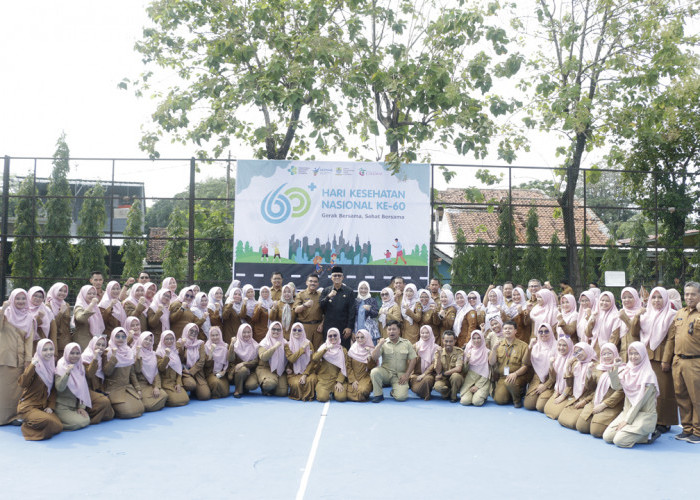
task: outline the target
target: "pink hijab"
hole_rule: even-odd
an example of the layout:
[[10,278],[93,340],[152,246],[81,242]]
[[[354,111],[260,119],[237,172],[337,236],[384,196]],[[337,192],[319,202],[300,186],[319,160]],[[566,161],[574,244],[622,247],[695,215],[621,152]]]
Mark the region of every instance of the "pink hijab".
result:
[[44,346],[47,342],[53,345],[51,339],[40,339],[37,345],[37,349],[33,357],[32,362],[36,361],[37,363],[35,367],[36,374],[40,377],[48,389],[49,394],[53,388],[55,371],[55,364],[53,355],[48,361],[43,359],[41,355]]
[[[194,288],[191,286],[187,287],[185,287],[181,289],[178,295],[178,301],[191,307],[192,307],[194,300]],[[189,301],[186,297],[186,296],[188,292],[192,292],[193,296]],[[171,302],[172,304],[172,300],[171,298]]]
[[585,388],[585,383],[593,362],[596,360],[596,353],[592,346],[585,342],[580,342],[575,345],[585,352],[585,359],[574,364],[573,371],[574,378],[573,383],[573,396],[577,399],[582,395]]
[[140,319],[134,316],[129,316],[126,320],[124,325],[124,329],[127,330],[127,333],[130,333],[131,327],[135,320],[139,325],[139,333],[135,335],[132,339],[132,341],[131,346],[135,345],[139,338],[139,337],[143,332],[140,331]]
[[57,282],[52,285],[49,290],[47,294],[45,302],[51,309],[53,313],[54,317],[58,315],[65,301],[58,298],[58,294],[60,290],[64,287],[68,288],[66,284],[61,282]]
[[594,406],[596,406],[602,403],[611,385],[609,373],[615,365],[613,364],[604,364],[602,354],[604,350],[610,350],[613,354],[613,361],[619,357],[619,353],[617,347],[613,344],[608,342],[602,345],[600,349],[601,355],[601,362],[597,365],[597,369],[603,373],[599,377],[593,402]]
[[171,294],[171,299],[165,304],[162,303],[162,299],[166,292],[170,292],[170,290],[164,289],[160,289],[154,296],[149,307],[155,312],[157,312],[159,306],[162,305],[162,314],[160,318],[161,325],[162,327],[162,331],[169,330],[170,328],[170,323],[169,318],[170,314],[169,310],[169,306],[172,301],[172,291]]
[[541,297],[543,301],[543,305],[536,304],[531,310],[530,315],[531,320],[535,325],[535,331],[539,330],[539,326],[545,323],[549,325],[556,325],[558,312],[556,296],[553,292],[547,289],[542,289],[534,295]]
[[228,344],[225,343],[220,334],[218,342],[213,342],[211,339],[211,334],[212,330],[218,330],[221,335],[221,329],[217,326],[212,326],[210,330],[210,338],[205,344],[205,349],[208,353],[212,353],[214,365],[213,370],[214,373],[218,373],[226,370],[229,366],[228,357]]
[[[238,358],[245,362],[250,361],[258,357],[258,350],[259,344],[252,338],[252,327],[248,324],[244,323],[239,326],[236,336],[236,340],[234,343],[234,350]],[[251,329],[251,337],[248,341],[244,341],[241,334],[244,328],[248,328]]]
[[356,332],[358,333],[362,332],[364,335],[364,340],[363,344],[359,344],[359,341],[355,341],[350,348],[348,352],[349,357],[362,363],[367,363],[371,355],[371,352],[374,347],[374,343],[370,333],[365,329],[361,329]]
[[[410,325],[413,325],[413,319],[408,315],[407,311],[410,310],[414,313],[415,305],[419,302],[419,298],[417,288],[415,284],[411,283],[405,286],[402,298],[401,307],[402,319]],[[406,293],[406,289],[410,289],[414,292],[412,299],[408,299]]]
[[540,382],[545,382],[549,376],[549,371],[551,360],[557,353],[556,349],[557,343],[551,325],[546,324],[540,325],[549,331],[549,341],[545,342],[539,334],[539,329],[536,331],[537,339],[531,350],[530,360],[534,370],[538,376]]
[[193,340],[189,338],[189,333],[193,328],[199,330],[195,323],[188,323],[183,329],[181,336],[183,343],[182,345],[186,353],[186,361],[185,366],[188,370],[199,361],[200,355],[200,347],[204,342],[201,340],[196,338]]
[[[39,326],[44,333],[44,337],[48,337],[51,327],[51,321],[55,318],[51,310],[44,302],[46,294],[43,288],[38,286],[33,286],[27,293],[27,302],[30,313],[36,318],[39,312],[43,313],[40,324],[37,324],[37,328],[34,341],[39,339]],[[40,304],[36,306],[32,304],[31,299],[36,292],[42,293],[42,300]]]
[[[35,334],[36,330],[36,320],[29,310],[29,298],[26,291],[20,288],[16,288],[11,293],[8,299],[9,305],[3,312],[6,320],[13,326],[24,333],[25,338]],[[25,306],[21,309],[15,306],[15,299],[20,294],[24,294],[26,298]]]
[[[613,294],[607,290],[601,294],[598,300],[598,305],[597,309],[598,315],[594,328],[593,326],[591,345],[595,346],[597,342],[600,345],[608,342],[614,330],[619,328],[621,323],[618,310],[615,304],[615,300]],[[611,303],[610,307],[607,311],[603,311],[600,307],[600,299],[605,296],[608,297]]]
[[[120,284],[116,281],[110,281],[106,287],[102,298],[99,304],[99,308],[106,309],[110,307],[111,295],[112,289]],[[115,303],[112,306],[112,310],[111,312],[112,316],[118,320],[120,325],[124,326],[127,316],[122,304],[117,298]]]
[[175,278],[171,277],[167,277],[162,281],[161,288],[161,289],[165,289],[170,290],[173,294],[177,295],[176,288],[175,289],[175,290],[171,289],[172,284],[173,285],[177,286],[177,284]]
[[152,385],[158,371],[156,354],[153,350],[152,347],[147,349],[143,344],[143,341],[148,337],[154,337],[151,332],[146,331],[142,333],[136,341],[133,348],[134,356],[136,353],[136,347],[140,347],[139,355],[142,362],[141,374],[142,373],[150,385]]
[[640,363],[636,366],[630,361],[619,370],[619,379],[626,396],[630,401],[633,406],[637,404],[641,401],[646,390],[647,385],[651,384],[655,385],[657,398],[659,393],[659,388],[657,378],[653,371],[648,356],[646,346],[641,342],[637,341],[631,343],[628,348],[628,359],[630,349],[637,351],[641,358]]
[[[105,330],[105,325],[101,314],[96,305],[88,319],[88,324],[91,335],[95,337],[103,335]],[[76,307],[81,307],[84,311],[89,307],[90,303],[87,298],[87,293],[91,288],[96,291],[95,287],[91,285],[84,285],[81,289],[76,299]]]
[[[71,393],[84,405],[88,407],[92,407],[84,366],[80,359],[72,368],[68,380],[67,386]],[[66,374],[69,363],[69,355],[74,348],[81,350],[79,344],[72,342],[67,344],[64,350],[63,357],[59,359],[56,368],[55,375],[60,377]]]
[[457,306],[455,300],[455,306],[457,309],[453,326],[453,330],[457,336],[461,331],[463,321],[466,316],[473,308],[469,305],[466,292],[459,290],[453,295],[456,297],[459,295],[463,296],[465,303],[461,308]]
[[[648,306],[646,312],[640,316],[640,340],[653,351],[663,342],[666,337],[670,326],[674,320],[676,312],[671,306],[667,290],[662,287],[656,287],[651,292]],[[652,305],[651,297],[657,292],[660,294],[663,300],[662,309],[656,310]]]
[[430,333],[429,338],[425,342],[421,337],[415,344],[417,353],[420,358],[421,364],[421,373],[424,373],[432,364],[435,353],[439,348],[435,343],[434,333],[429,325],[423,325],[420,329],[420,333],[426,328]]
[[94,359],[98,359],[97,360],[98,367],[95,375],[100,379],[104,380],[104,373],[102,367],[102,353],[97,358],[95,354],[95,349],[96,345],[100,338],[106,338],[101,335],[99,336],[93,336],[85,350],[82,353],[81,358],[82,362],[89,365]]
[[[301,336],[298,340],[295,336],[293,332],[291,332],[288,344],[291,352],[295,353],[301,349],[304,344],[308,340],[302,323],[296,321],[291,327],[291,331],[296,328],[301,329]],[[311,351],[310,342],[304,347],[304,352],[293,364],[293,372],[296,374],[301,374],[307,367],[311,358]]]
[[[343,375],[347,377],[346,360],[346,356],[343,348],[339,340],[338,344],[331,344],[328,339],[323,345],[326,349],[323,355],[323,359],[339,368]],[[334,330],[340,337],[340,331],[336,328],[328,328],[327,334]]]
[[259,345],[267,350],[271,348],[276,342],[280,342],[283,346],[275,350],[269,361],[270,370],[277,373],[279,377],[283,374],[286,367],[287,362],[284,350],[284,345],[288,344],[280,332],[279,340],[272,337],[272,326],[276,324],[281,328],[283,327],[279,321],[272,321],[269,326],[266,335]]
[[[129,335],[123,327],[116,327],[111,333],[108,345],[107,358],[108,361],[113,356],[116,356],[117,360],[116,368],[130,366],[134,364],[134,357],[132,349],[128,346],[126,342],[120,346],[116,346],[115,338],[116,334],[121,331],[126,335]],[[114,355],[110,352],[112,347],[116,350]]]
[[[486,344],[483,333],[479,330],[475,330],[471,332],[470,341],[465,345],[464,352],[464,358],[466,361],[467,354],[470,354],[469,363],[469,369],[482,376],[488,378],[490,374],[488,360],[489,352],[485,344]],[[482,342],[480,347],[475,347],[473,343],[474,335],[477,334],[481,336]]]
[[144,294],[144,298],[146,302],[146,312],[150,306],[153,299],[153,298],[149,299],[148,299],[147,295],[149,288],[153,288],[155,289],[153,295],[154,298],[157,293],[158,291],[156,284],[152,282],[148,282],[143,285],[144,287],[145,292]]
[[[129,294],[125,301],[132,303],[136,307],[138,307],[139,303],[138,299],[136,299],[135,294],[136,290],[139,288],[143,289],[144,293],[143,297],[145,298],[145,293],[146,289],[144,285],[140,283],[135,283],[129,291]],[[142,313],[145,317],[147,314],[147,307],[148,306],[144,305],[144,310]]]
[[[162,332],[159,344],[156,351],[156,355],[162,358],[168,357],[169,361],[168,366],[181,376],[182,372],[182,363],[179,357],[175,341],[176,340],[174,332],[170,330],[166,330]],[[172,335],[173,341],[173,345],[170,349],[169,357],[166,353],[165,338]]]
[[557,340],[557,345],[559,341],[565,341],[568,347],[567,354],[561,355],[557,350],[552,365],[556,375],[555,389],[558,394],[563,394],[566,388],[565,374],[566,370],[566,366],[568,362],[573,355],[573,343],[571,339],[567,337],[562,337]]
[[[642,307],[642,302],[637,291],[631,287],[627,287],[622,290],[620,297],[622,298],[625,293],[629,293],[633,296],[634,303],[633,307],[629,309],[623,306],[623,310],[629,319],[632,320]],[[629,330],[627,326],[624,322],[621,322],[620,327],[620,337],[624,337]]]

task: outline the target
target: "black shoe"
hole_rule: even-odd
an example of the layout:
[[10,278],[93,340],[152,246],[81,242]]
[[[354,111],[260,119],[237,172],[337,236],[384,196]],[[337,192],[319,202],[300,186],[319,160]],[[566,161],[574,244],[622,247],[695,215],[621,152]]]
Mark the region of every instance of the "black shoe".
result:
[[700,436],[692,435],[686,439],[686,442],[688,442],[692,444],[700,444]]
[[688,438],[692,436],[692,434],[683,432],[680,433],[675,435],[674,438],[677,440],[683,441],[687,441]]
[[662,434],[662,433],[660,430],[656,429],[650,436],[648,440],[647,444],[651,444],[655,442]]
[[23,420],[21,419],[15,419],[10,422],[10,425],[15,426],[22,426],[23,422]]
[[523,404],[522,401],[516,401],[513,403],[514,407],[515,408],[522,408]]
[[241,398],[241,394],[239,393],[235,393],[234,392],[233,397],[239,399],[237,398]]
[[670,431],[670,426],[666,425],[657,425],[655,430],[662,434]]
[[378,395],[380,396],[375,396],[371,398],[371,402],[374,403],[378,403],[384,400],[384,399],[383,395]]

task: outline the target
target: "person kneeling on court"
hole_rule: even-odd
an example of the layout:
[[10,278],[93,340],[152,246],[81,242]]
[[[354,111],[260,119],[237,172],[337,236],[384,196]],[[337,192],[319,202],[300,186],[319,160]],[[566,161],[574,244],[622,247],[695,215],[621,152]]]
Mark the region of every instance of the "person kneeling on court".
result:
[[414,371],[417,355],[410,341],[400,337],[401,329],[398,321],[389,321],[386,326],[387,338],[380,339],[372,352],[372,357],[376,362],[381,355],[382,361],[381,366],[374,368],[369,374],[372,381],[374,398],[370,401],[377,403],[383,400],[383,387],[385,383],[392,386],[391,396],[398,401],[405,401],[408,396],[408,382],[410,374]]
[[456,402],[458,393],[464,380],[462,373],[463,363],[463,350],[455,346],[455,333],[451,330],[446,330],[442,336],[442,348],[440,353],[436,356],[434,361],[436,376],[434,389],[440,393],[443,399],[449,398],[451,402]]
[[516,338],[516,324],[511,321],[506,321],[503,326],[504,338],[494,345],[489,356],[489,363],[495,370],[496,384],[493,395],[494,402],[501,405],[508,404],[511,400],[516,408],[522,407],[522,393],[527,383],[528,359],[529,353],[527,344]]
[[341,336],[338,328],[329,328],[327,332],[327,341],[321,345],[317,352],[312,355],[312,361],[315,365],[315,371],[317,380],[316,385],[316,397],[317,401],[323,402],[330,401],[331,392],[335,400],[339,402],[343,402],[347,400],[347,377],[348,355],[346,350],[341,344]]

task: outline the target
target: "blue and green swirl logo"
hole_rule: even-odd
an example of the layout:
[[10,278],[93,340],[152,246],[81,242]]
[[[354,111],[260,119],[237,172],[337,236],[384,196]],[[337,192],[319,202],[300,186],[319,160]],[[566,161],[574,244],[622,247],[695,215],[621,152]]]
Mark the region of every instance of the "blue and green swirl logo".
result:
[[304,216],[309,210],[311,202],[308,192],[303,189],[294,187],[288,189],[282,192],[287,183],[285,183],[267,194],[262,201],[261,206],[261,214],[266,221],[273,224],[278,224],[283,222],[290,217],[297,218]]

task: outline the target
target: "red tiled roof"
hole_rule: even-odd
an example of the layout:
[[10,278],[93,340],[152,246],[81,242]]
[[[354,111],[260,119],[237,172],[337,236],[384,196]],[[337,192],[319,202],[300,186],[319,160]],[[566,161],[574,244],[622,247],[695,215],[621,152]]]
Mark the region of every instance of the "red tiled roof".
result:
[[[496,189],[481,189],[484,199],[483,204],[463,207],[445,206],[445,212],[452,235],[455,240],[459,227],[464,232],[467,242],[474,242],[478,237],[489,243],[496,243],[498,235],[498,203],[507,197],[508,191]],[[512,189],[513,211],[514,225],[517,243],[525,243],[527,218],[531,205],[535,204],[539,220],[538,232],[539,242],[544,245],[548,245],[555,232],[563,245],[565,240],[563,218],[555,216],[554,212],[559,206],[556,200],[534,190]],[[609,235],[606,227],[590,208],[586,211],[586,229],[592,245],[605,245]],[[438,192],[436,202],[453,203],[474,203],[467,198],[463,188],[451,188]],[[574,213],[577,236],[577,242],[581,243],[584,224],[584,210],[582,204],[577,201]],[[489,203],[495,207],[489,212]]]

